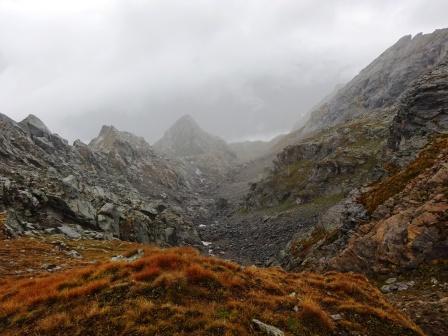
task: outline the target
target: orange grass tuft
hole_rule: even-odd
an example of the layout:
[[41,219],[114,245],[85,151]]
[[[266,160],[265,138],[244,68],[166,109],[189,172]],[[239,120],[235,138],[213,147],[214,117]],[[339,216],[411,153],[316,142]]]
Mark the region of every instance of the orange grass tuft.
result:
[[143,270],[139,272],[134,274],[133,277],[136,281],[143,281],[152,280],[161,274],[161,269],[157,266],[150,266],[143,269]]
[[301,303],[301,307],[300,316],[307,324],[311,324],[313,328],[318,329],[323,329],[329,331],[335,330],[335,325],[328,313],[323,310],[321,306],[310,297],[305,297]]
[[67,290],[62,293],[62,296],[67,299],[71,299],[80,297],[84,297],[95,293],[109,285],[109,281],[106,279],[99,279],[83,285],[79,287],[72,288]]
[[[144,257],[132,263],[116,262],[106,262],[34,279],[5,279],[0,282],[0,327],[4,335],[76,335],[80,334],[123,335],[183,335],[187,334],[202,335],[216,334],[223,335],[252,335],[251,319],[256,318],[292,334],[323,335],[346,330],[347,326],[356,326],[356,331],[366,335],[387,336],[392,329],[396,335],[422,335],[417,327],[385,301],[381,294],[361,276],[349,274],[331,273],[320,275],[312,273],[288,273],[278,268],[261,269],[253,266],[244,268],[236,264],[215,258],[201,256],[192,248],[173,248],[165,250],[154,248],[146,248]],[[355,318],[360,314],[365,318],[380,321],[384,328],[371,330]],[[328,313],[344,312],[344,323],[334,323]],[[297,305],[300,311],[293,311]]]
[[185,271],[186,276],[189,282],[197,284],[211,282],[209,281],[217,282],[217,278],[213,272],[209,270],[204,269],[202,266],[195,264],[188,266]]

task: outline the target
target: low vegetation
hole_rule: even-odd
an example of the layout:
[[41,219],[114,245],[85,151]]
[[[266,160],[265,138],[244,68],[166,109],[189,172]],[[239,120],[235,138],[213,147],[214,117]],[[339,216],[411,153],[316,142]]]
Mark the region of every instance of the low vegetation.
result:
[[[323,197],[330,197],[334,195],[345,195],[354,188],[378,178],[381,170],[383,148],[386,143],[387,131],[391,119],[385,116],[369,118],[364,116],[345,124],[332,127],[313,134],[307,138],[286,147],[279,154],[275,162],[274,168],[264,180],[256,184],[246,200],[247,206],[257,208],[270,208],[274,211],[283,211],[298,207],[304,204],[314,203],[318,206],[319,199]],[[322,204],[318,211],[325,211],[327,204]],[[336,198],[329,206],[336,204],[341,198]]]
[[94,265],[79,267],[45,276],[19,278],[15,277],[0,277],[0,329],[2,335],[245,335],[255,334],[251,321],[255,318],[285,331],[286,335],[327,335],[354,332],[365,335],[422,335],[418,328],[386,302],[381,293],[362,276],[351,274],[329,273],[322,275],[310,273],[288,273],[278,268],[261,269],[254,267],[246,267],[216,258],[201,256],[196,250],[189,248],[173,248],[164,250],[152,247],[144,247],[145,257],[132,262],[103,262]]
[[442,150],[448,148],[448,135],[442,135],[430,142],[428,146],[422,150],[414,161],[403,170],[401,170],[382,180],[376,183],[372,184],[368,192],[363,194],[360,200],[363,205],[365,206],[369,213],[374,212],[379,205],[383,204],[386,200],[402,191],[410,181],[419,175],[426,169],[431,167],[437,159]]

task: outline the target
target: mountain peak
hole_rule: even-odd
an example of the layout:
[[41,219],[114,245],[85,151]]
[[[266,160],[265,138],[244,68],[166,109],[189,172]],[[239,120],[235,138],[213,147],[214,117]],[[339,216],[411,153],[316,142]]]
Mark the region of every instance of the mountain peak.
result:
[[116,128],[112,125],[104,125],[101,127],[100,134],[101,135],[102,135],[106,134],[110,132],[119,132],[117,128]]
[[184,123],[190,123],[197,124],[194,118],[189,114],[186,114],[184,115],[177,120],[177,122]]
[[40,137],[44,135],[48,135],[52,134],[52,133],[46,125],[36,116],[30,113],[27,117],[18,123],[21,127],[31,135]]
[[180,118],[167,130],[162,138],[154,144],[155,148],[164,153],[182,157],[200,155],[212,152],[221,151],[228,151],[227,145],[225,141],[216,136],[209,134],[200,127],[191,115],[185,115]]
[[89,142],[89,147],[95,150],[105,152],[109,152],[116,148],[118,144],[122,144],[125,143],[131,147],[137,150],[146,150],[150,148],[150,146],[143,137],[137,136],[129,132],[119,130],[111,125],[103,125],[98,136]]
[[196,121],[191,115],[187,114],[186,114],[181,117],[171,126],[170,130],[177,129],[189,129],[197,131],[204,132]]

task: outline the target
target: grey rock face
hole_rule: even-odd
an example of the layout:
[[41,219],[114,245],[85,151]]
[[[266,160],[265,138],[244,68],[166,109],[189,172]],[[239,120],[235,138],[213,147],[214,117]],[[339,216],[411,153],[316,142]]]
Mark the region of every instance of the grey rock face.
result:
[[365,113],[370,113],[375,109],[388,107],[393,105],[398,97],[408,88],[410,83],[439,64],[446,56],[448,52],[448,29],[441,29],[429,34],[419,34],[413,37],[409,35],[402,38],[394,45],[388,49],[362,71],[352,80],[329,99],[312,112],[309,120],[301,132],[306,133],[343,122]]
[[[448,55],[440,64],[414,82],[406,92],[400,98],[396,105],[396,115],[392,125],[388,143],[390,148],[395,151],[398,156],[404,157],[408,156],[408,160],[413,158],[415,153],[427,143],[428,137],[434,134],[448,133]],[[403,166],[403,161],[398,163]]]
[[19,123],[19,125],[23,127],[28,133],[35,137],[43,137],[48,136],[52,134],[51,132],[45,124],[38,118],[35,115],[31,114],[30,115]]
[[[357,202],[359,195],[359,190],[354,189],[346,199],[330,208],[320,216],[316,225],[296,233],[294,237],[288,244],[285,250],[280,253],[277,257],[278,262],[287,269],[309,268],[311,267],[315,270],[323,270],[327,268],[331,256],[335,255],[345,247],[350,237],[354,234],[356,227],[368,219],[367,213],[363,206]],[[326,230],[328,232],[332,232],[339,231],[333,242],[324,244],[324,239],[310,247],[306,254],[291,254],[292,247],[299,250],[301,249],[300,242],[308,240],[312,235],[316,227]]]
[[137,155],[139,153],[150,153],[151,151],[150,145],[145,141],[143,137],[138,137],[131,133],[117,130],[114,126],[103,126],[98,137],[94,138],[89,144],[89,147],[97,151],[108,153],[112,151],[117,150],[127,156]]
[[[30,116],[18,124],[6,116],[0,114],[0,208],[7,211],[7,230],[10,235],[58,232],[74,239],[88,237],[100,239],[107,238],[114,238],[166,245],[190,244],[200,246],[200,240],[189,219],[191,214],[183,207],[179,207],[191,192],[191,185],[196,182],[190,181],[164,158],[154,153],[149,145],[142,139],[125,132],[120,132],[113,128],[104,128],[91,147],[77,140],[72,147],[67,142],[51,132],[36,116]],[[162,216],[169,216],[172,212],[176,212],[176,223],[169,222]],[[165,233],[167,228],[175,228],[177,235],[171,235],[168,240]]]
[[73,228],[67,225],[63,225],[57,228],[62,233],[68,237],[72,239],[76,239],[81,238],[81,235],[78,231]]

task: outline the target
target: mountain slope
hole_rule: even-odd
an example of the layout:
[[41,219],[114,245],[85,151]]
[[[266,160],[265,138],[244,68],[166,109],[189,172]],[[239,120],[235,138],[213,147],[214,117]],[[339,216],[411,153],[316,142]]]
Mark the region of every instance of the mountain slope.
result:
[[[44,276],[36,272],[34,278],[0,275],[0,330],[2,335],[190,335],[346,335],[351,333],[380,336],[393,335],[424,335],[416,326],[387,302],[378,290],[361,275],[332,273],[322,275],[311,273],[287,273],[278,268],[264,269],[253,267],[242,267],[234,263],[215,258],[201,256],[194,249],[182,248],[162,250],[150,247],[127,243],[87,241],[70,241],[70,247],[80,251],[80,258],[73,260],[79,264],[92,262],[92,258],[105,261],[113,252],[125,253],[120,262],[102,261],[90,266],[78,267],[62,272],[55,269],[53,274]],[[20,246],[20,240],[28,240],[39,254],[47,244],[21,237],[16,243]],[[143,258],[126,262],[127,255],[131,259],[143,253]],[[34,261],[31,253],[26,257],[30,264]],[[64,246],[63,241],[59,240],[60,246]],[[7,244],[15,244],[10,239]]]
[[[446,220],[447,206],[447,185],[448,139],[446,133],[448,133],[448,102],[447,98],[448,86],[448,63],[446,59],[431,71],[415,81],[396,104],[396,115],[391,126],[388,138],[385,158],[389,161],[390,175],[366,188],[356,201],[365,208],[371,219],[366,223],[352,223],[356,229],[357,224],[361,233],[354,234],[345,252],[335,252],[330,249],[335,267],[366,272],[401,272],[409,268],[414,268],[438,258],[448,259],[446,240],[448,229]],[[397,237],[402,234],[406,235],[404,241]],[[426,146],[420,151],[421,146]]]
[[299,230],[280,258],[284,266],[289,269],[299,269],[351,271],[362,272],[382,282],[393,275],[400,278],[400,282],[385,283],[383,287],[400,308],[408,310],[429,335],[445,335],[448,331],[446,302],[448,274],[447,266],[448,212],[448,137],[448,103],[447,99],[448,65],[446,57],[435,67],[412,83],[389,111],[394,116],[381,151],[382,165],[387,174],[380,180],[354,191],[345,199],[323,213],[315,226],[304,230]]
[[59,136],[51,133],[45,125],[33,115],[18,124],[4,115],[0,115],[0,154],[2,158],[0,165],[1,208],[7,211],[7,228],[10,235],[25,234],[36,235],[59,231],[75,238],[82,236],[100,238],[108,238],[117,237],[121,239],[172,245],[186,243],[201,245],[197,235],[188,219],[188,213],[179,206],[183,197],[187,197],[190,187],[176,170],[170,167],[169,163],[144,146],[144,151],[130,143],[121,142],[107,153],[93,150],[78,140],[71,146]]
[[341,123],[362,115],[375,113],[375,110],[391,107],[399,96],[408,88],[410,83],[439,64],[448,55],[448,29],[440,29],[428,34],[419,34],[413,37],[409,35],[403,37],[395,44],[383,53],[327,101],[311,112],[309,119],[301,129],[293,132],[282,142],[281,146],[292,144],[308,133]]
[[[270,246],[266,252],[280,250],[280,243],[295,230],[298,236],[305,235],[317,223],[321,214],[338,204],[353,190],[387,175],[390,171],[408,164],[425,144],[430,134],[447,132],[446,85],[448,81],[447,53],[448,29],[443,29],[430,34],[404,38],[385,52],[349,83],[323,104],[329,108],[314,112],[309,122],[310,127],[287,135],[276,144],[274,149],[279,151],[270,172],[257,182],[253,183],[245,199],[244,211],[249,217],[240,220],[251,223],[250,227],[259,227],[264,233],[242,239],[252,245],[252,241],[261,237],[273,237],[278,243]],[[275,216],[272,225],[268,226],[262,216]],[[252,246],[243,246],[240,251],[250,251]],[[282,231],[275,226],[276,222],[281,223]],[[364,102],[360,106],[356,103],[358,98]],[[236,214],[233,222],[240,222]],[[268,246],[266,240],[261,246]],[[400,149],[391,153],[392,148]],[[254,256],[264,254],[256,252]]]

